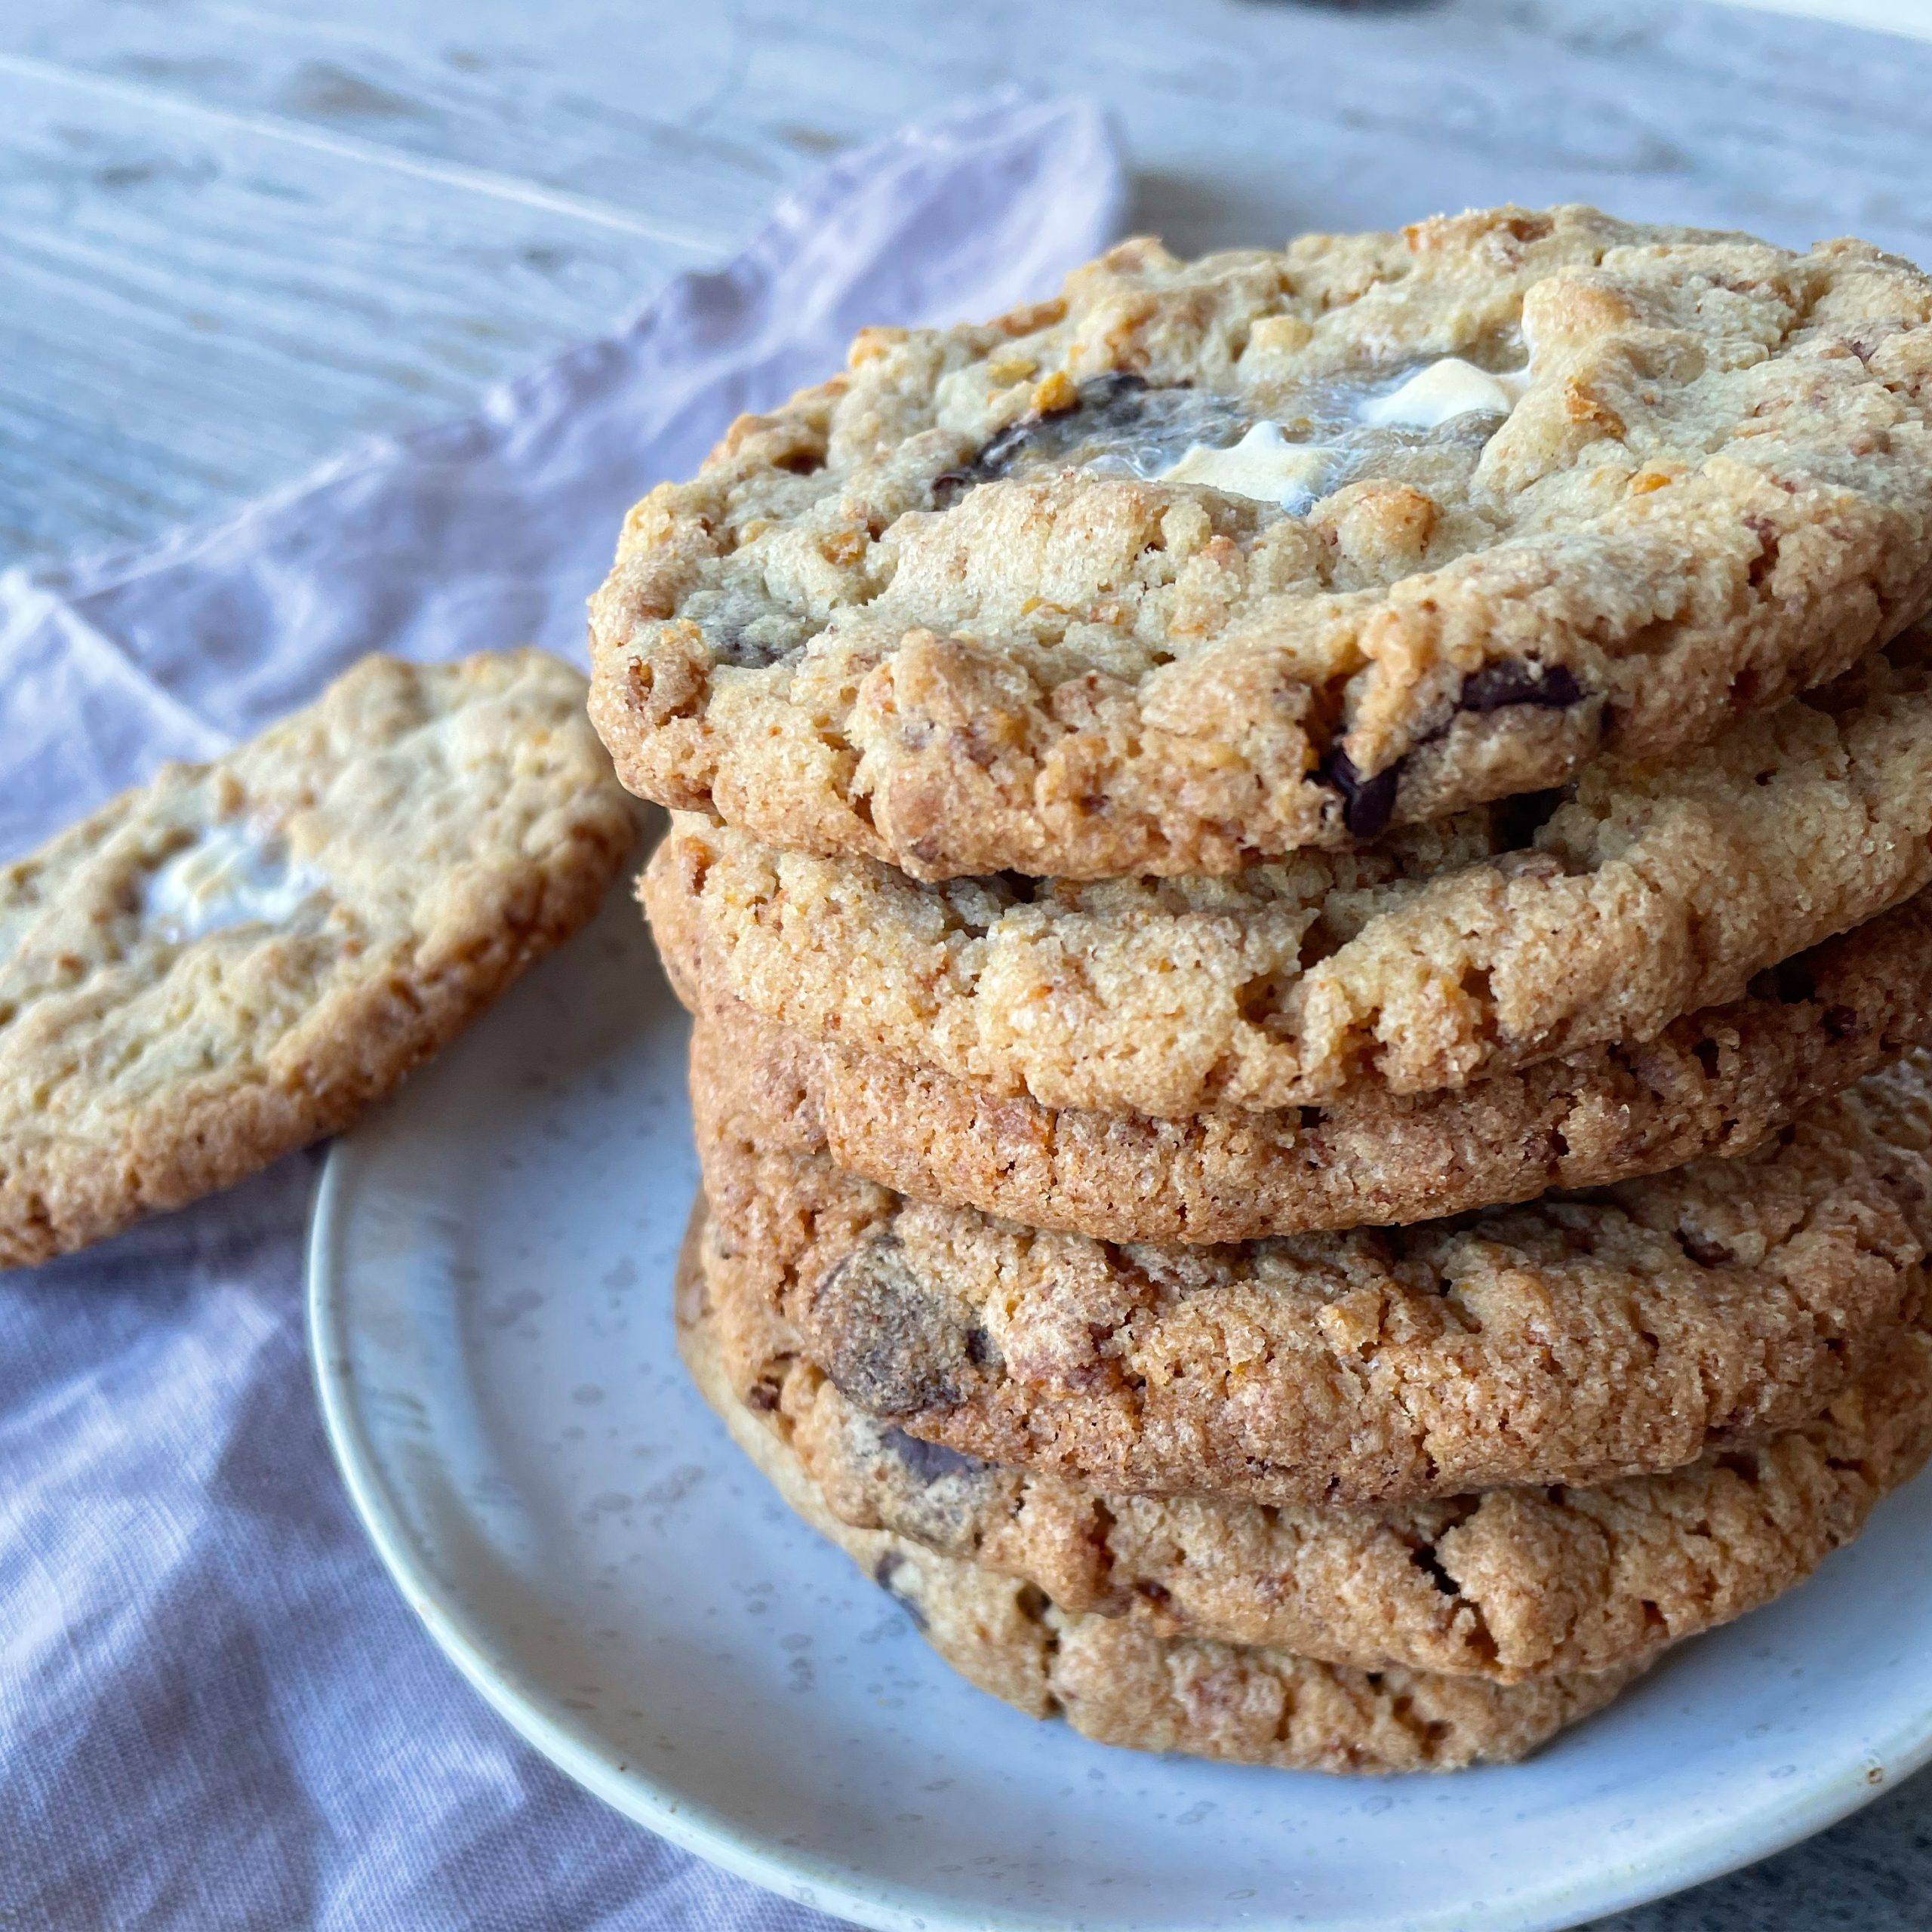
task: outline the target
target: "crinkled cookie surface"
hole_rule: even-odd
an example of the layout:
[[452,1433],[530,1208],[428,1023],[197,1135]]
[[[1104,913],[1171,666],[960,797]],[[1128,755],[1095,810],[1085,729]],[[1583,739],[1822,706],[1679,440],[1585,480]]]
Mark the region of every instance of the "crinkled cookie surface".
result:
[[1811,1419],[1918,1317],[1932,1226],[1932,1060],[1921,1051],[1802,1115],[1755,1151],[1586,1193],[1408,1227],[1284,1237],[1220,1247],[1103,1243],[909,1199],[843,1174],[822,1155],[786,1152],[764,1123],[701,1082],[694,1091],[710,1216],[706,1264],[755,1274],[753,1296],[795,1327],[811,1356],[856,1406],[923,1439],[994,1462],[1081,1479],[1103,1490],[1367,1507],[1509,1484],[1598,1482],[1682,1468],[1709,1451]]
[[1180,1119],[1044,1106],[1028,1097],[991,1094],[972,1081],[797,1032],[731,1000],[704,1001],[673,968],[674,982],[703,1020],[692,1041],[692,1081],[759,1120],[765,1146],[828,1154],[840,1168],[908,1195],[1109,1241],[1226,1242],[1325,1229],[1403,1223],[1654,1174],[1695,1159],[1746,1153],[1796,1115],[1932,1038],[1932,891],[1759,977],[1743,998],[1683,1017],[1647,1044],[1607,1043],[1429,1095],[1395,1097],[1371,1089],[1327,1105],[1261,1111],[1222,1107]]
[[1640,1667],[1542,1677],[1512,1684],[1396,1667],[1373,1672],[1312,1660],[1278,1648],[1163,1636],[1146,1623],[1063,1609],[1032,1584],[881,1531],[857,1528],[836,1516],[782,1435],[734,1399],[703,1309],[682,1293],[678,1343],[702,1393],[787,1505],[903,1604],[937,1654],[978,1687],[1037,1717],[1061,1716],[1084,1734],[1115,1746],[1295,1769],[1349,1774],[1440,1770],[1518,1759],[1612,1700]]
[[336,681],[318,701],[213,764],[172,766],[0,873],[0,1265],[23,1265],[101,1238],[149,1211],[180,1206],[340,1127],[451,1037],[528,965],[591,917],[634,843],[635,815],[583,715],[584,680],[568,665],[533,650],[428,666],[371,657]]
[[982,327],[861,334],[845,373],[766,417],[743,418],[694,481],[660,487],[634,509],[593,614],[594,717],[628,785],[672,807],[711,811],[776,845],[888,860],[918,876],[1216,872],[1565,781],[1598,751],[1665,757],[1841,670],[1915,618],[1932,598],[1932,282],[1909,264],[1851,241],[1795,254],[1741,235],[1636,225],[1569,207],[1494,210],[1184,263],[1150,242],[1128,243],[1072,276],[1062,298]]
[[835,1516],[1032,1583],[1063,1608],[1145,1620],[1158,1633],[1272,1646],[1369,1670],[1390,1664],[1512,1682],[1534,1675],[1622,1668],[1774,1599],[1858,1533],[1880,1497],[1915,1475],[1932,1451],[1932,1332],[1914,1325],[1815,1420],[1746,1447],[1710,1453],[1681,1471],[1589,1488],[1514,1488],[1367,1512],[1103,1493],[1076,1480],[994,1464],[919,1438],[857,1407],[805,1354],[795,1331],[747,1294],[745,1272],[725,1264],[706,1275],[712,1340],[737,1397],[781,1434]]
[[1742,724],[1700,752],[1672,761],[1599,761],[1564,795],[1477,809],[1343,854],[1305,853],[1233,876],[1135,877],[1082,883],[998,876],[924,884],[878,861],[819,858],[768,848],[742,831],[681,814],[648,869],[644,897],[662,947],[701,997],[724,994],[813,1037],[872,1051],[1051,1106],[1183,1118],[1204,1108],[1318,1106],[1368,1093],[1424,1094],[1593,1045],[1644,1043],[1684,1014],[1742,997],[1755,974],[1896,904],[1932,882],[1932,639],[1918,627],[1829,685]]

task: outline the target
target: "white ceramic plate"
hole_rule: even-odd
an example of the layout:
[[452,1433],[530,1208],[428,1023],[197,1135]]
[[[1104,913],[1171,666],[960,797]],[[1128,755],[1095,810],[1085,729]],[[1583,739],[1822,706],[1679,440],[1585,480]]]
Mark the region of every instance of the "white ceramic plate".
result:
[[1893,1498],[1863,1540],[1786,1601],[1675,1657],[1626,1700],[1524,1766],[1432,1779],[1347,1781],[1121,1754],[1016,1714],[964,1684],[931,1657],[891,1601],[786,1515],[685,1382],[672,1345],[669,1278],[696,1177],[682,1082],[685,1032],[632,908],[623,900],[331,1155],[317,1200],[309,1266],[312,1341],[328,1427],[355,1503],[382,1558],[438,1642],[507,1720],[573,1777],[652,1829],[764,1885],[875,1927],[1469,1928],[1564,1927],[1698,1881],[1783,1846],[1845,1814],[1932,1754],[1932,1484]]

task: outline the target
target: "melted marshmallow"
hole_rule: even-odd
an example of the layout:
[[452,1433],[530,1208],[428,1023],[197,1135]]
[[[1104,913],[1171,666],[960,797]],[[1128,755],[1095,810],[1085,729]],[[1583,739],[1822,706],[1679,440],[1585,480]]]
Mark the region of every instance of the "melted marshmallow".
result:
[[211,828],[196,842],[174,854],[156,870],[146,884],[143,914],[165,940],[186,944],[223,928],[254,923],[284,924],[328,884],[321,872],[301,862],[291,862],[281,838],[242,824],[224,824]]
[[1461,415],[1476,412],[1506,414],[1513,408],[1529,385],[1527,369],[1499,374],[1482,370],[1458,357],[1448,357],[1428,365],[1386,394],[1364,401],[1359,411],[1360,420],[1371,426],[1432,429]]
[[1160,480],[1197,484],[1297,511],[1305,508],[1319,489],[1333,463],[1335,452],[1326,446],[1290,443],[1278,423],[1265,420],[1254,424],[1237,443],[1223,449],[1195,444],[1162,473]]

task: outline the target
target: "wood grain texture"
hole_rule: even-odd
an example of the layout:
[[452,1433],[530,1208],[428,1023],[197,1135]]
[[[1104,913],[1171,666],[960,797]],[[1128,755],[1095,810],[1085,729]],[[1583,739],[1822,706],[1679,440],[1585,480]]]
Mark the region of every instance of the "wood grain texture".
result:
[[214,116],[169,99],[149,102],[84,76],[21,71],[0,60],[0,227],[7,235],[6,298],[0,300],[0,559],[136,538],[267,488],[365,434],[441,418],[466,407],[485,383],[569,340],[605,327],[671,272],[700,257],[694,244],[645,226],[396,168]]

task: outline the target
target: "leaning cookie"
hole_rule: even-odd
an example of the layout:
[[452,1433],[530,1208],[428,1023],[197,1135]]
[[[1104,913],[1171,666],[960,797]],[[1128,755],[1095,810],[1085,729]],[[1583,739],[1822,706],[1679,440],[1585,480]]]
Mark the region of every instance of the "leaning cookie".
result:
[[1836,1093],[1932,1036],[1932,893],[1921,892],[1903,906],[1762,974],[1744,998],[1679,1019],[1648,1043],[1601,1044],[1435,1094],[1398,1097],[1368,1089],[1318,1108],[1211,1109],[1180,1120],[1044,1106],[1028,1097],[990,1095],[974,1081],[793,1030],[726,998],[707,1008],[667,952],[678,989],[705,1017],[694,1040],[694,1078],[731,1092],[764,1123],[766,1144],[829,1154],[838,1166],[904,1194],[1111,1241],[1223,1242],[1330,1229],[1411,1223],[1651,1174],[1700,1158],[1746,1153],[1808,1105]]
[[740,831],[680,816],[646,870],[643,896],[660,945],[703,1002],[726,995],[803,1032],[1055,1106],[1181,1118],[1207,1109],[1325,1106],[1344,1096],[1429,1093],[1596,1044],[1643,1043],[1685,1014],[1740,998],[1756,973],[1876,915],[1932,883],[1932,629],[1916,629],[1835,682],[1667,765],[1604,761],[1534,814],[1496,806],[1398,835],[1361,853],[1306,854],[1232,878],[1122,878],[1084,884],[995,877],[923,886],[872,860],[817,859],[764,848]]
[[989,1460],[1083,1480],[1105,1491],[1229,1496],[1259,1503],[1370,1506],[1515,1484],[1591,1484],[1681,1468],[1712,1449],[1808,1421],[1884,1352],[1921,1307],[1932,1225],[1932,1057],[1917,1051],[1733,1160],[1712,1160],[1601,1191],[1404,1229],[1305,1235],[1222,1247],[1105,1244],[909,1199],[843,1174],[826,1158],[775,1148],[763,1122],[700,1082],[694,1088],[707,1195],[706,1268],[743,1272],[742,1297],[782,1316],[851,1401],[912,1435]]
[[706,1284],[718,1350],[739,1397],[782,1434],[836,1516],[1034,1583],[1064,1608],[1145,1618],[1161,1634],[1272,1647],[1361,1669],[1403,1666],[1503,1681],[1624,1667],[1774,1599],[1859,1533],[1878,1499],[1915,1474],[1932,1451],[1932,1337],[1921,1318],[1810,1423],[1702,1458],[1680,1472],[1585,1488],[1512,1488],[1369,1512],[1103,1493],[1075,1480],[998,1466],[918,1438],[857,1408],[801,1351],[797,1335],[766,1307],[737,1295],[743,1275],[727,1268]]
[[147,1213],[181,1206],[346,1123],[459,1031],[523,970],[589,918],[633,844],[635,817],[583,714],[583,680],[565,664],[531,650],[426,666],[372,657],[343,677],[315,703],[211,764],[171,767],[0,873],[0,1265],[26,1265],[104,1238]]
[[1906,263],[1847,240],[1799,254],[1742,235],[1629,223],[1574,208],[1503,208],[1184,263],[1152,242],[1129,242],[1072,276],[1062,298],[979,328],[864,332],[844,374],[766,416],[742,418],[694,481],[660,486],[632,510],[593,614],[594,715],[627,784],[672,807],[710,811],[777,846],[884,860],[932,880],[1005,869],[1068,878],[1217,872],[1564,782],[1598,752],[1666,758],[1840,670],[1925,610],[1932,586],[1932,281]]
[[1349,1774],[1444,1770],[1520,1758],[1610,1702],[1638,1673],[1635,1667],[1505,1684],[1394,1667],[1371,1672],[1316,1661],[1282,1650],[1161,1636],[1147,1623],[1061,1610],[1034,1586],[881,1531],[856,1528],[837,1518],[782,1436],[734,1398],[703,1308],[681,1284],[678,1343],[702,1394],[787,1505],[903,1603],[937,1654],[971,1682],[1035,1717],[1064,1716],[1075,1728],[1103,1743],[1284,1768]]

